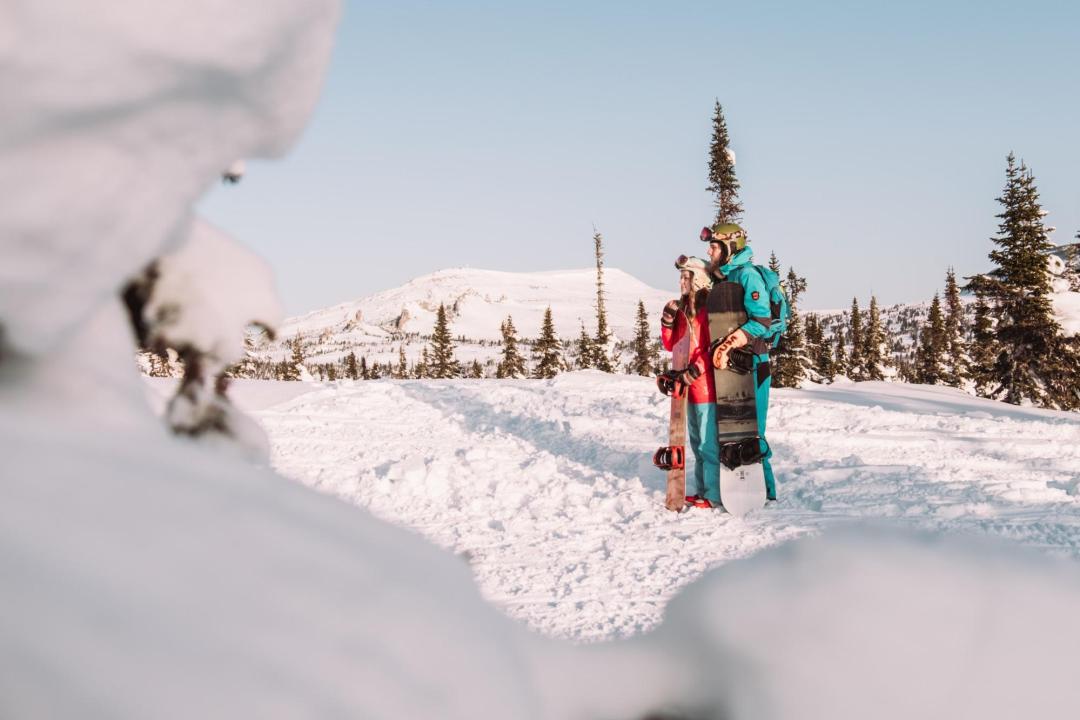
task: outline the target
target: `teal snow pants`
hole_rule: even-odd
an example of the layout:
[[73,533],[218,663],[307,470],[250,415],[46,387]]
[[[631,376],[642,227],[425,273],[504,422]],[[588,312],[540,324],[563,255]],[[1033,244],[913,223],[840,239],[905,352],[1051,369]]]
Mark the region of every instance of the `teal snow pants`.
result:
[[[769,445],[765,440],[766,434],[766,424],[771,383],[771,367],[768,354],[755,355],[754,361],[755,391],[758,430],[762,443],[762,450],[766,449]],[[767,499],[776,499],[776,492],[775,479],[770,460],[772,455],[771,448],[769,448],[762,462],[766,485]]]
[[687,420],[689,444],[695,458],[694,475],[690,494],[704,497],[717,504],[720,502],[719,481],[719,449],[717,435],[716,403],[712,402],[700,404],[687,402]]

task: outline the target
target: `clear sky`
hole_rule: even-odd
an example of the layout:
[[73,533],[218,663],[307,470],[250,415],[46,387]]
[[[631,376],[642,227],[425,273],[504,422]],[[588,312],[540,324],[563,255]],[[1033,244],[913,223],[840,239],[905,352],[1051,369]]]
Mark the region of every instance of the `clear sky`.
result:
[[963,275],[987,269],[1007,154],[1011,149],[1033,169],[1057,244],[1069,243],[1080,228],[1080,2],[897,2],[421,2],[347,2],[322,100],[299,146],[283,161],[251,163],[241,185],[216,189],[202,204],[204,214],[272,262],[290,315],[350,300],[453,265],[517,271],[590,267],[593,224],[605,237],[606,262],[662,289],[678,286],[671,260],[680,253],[704,254],[697,234],[714,214],[706,173],[714,100],[722,103],[736,159],[747,230],[760,263],[775,250],[785,272],[790,264],[809,281],[803,309],[843,307],[874,292],[883,304],[927,300],[942,287],[947,265]]

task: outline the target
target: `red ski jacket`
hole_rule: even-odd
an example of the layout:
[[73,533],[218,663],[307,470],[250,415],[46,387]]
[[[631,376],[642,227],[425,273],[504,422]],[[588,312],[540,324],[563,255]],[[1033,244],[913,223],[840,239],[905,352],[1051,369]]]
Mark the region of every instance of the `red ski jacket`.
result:
[[716,398],[714,375],[709,356],[710,336],[706,311],[700,307],[693,320],[687,317],[681,306],[676,315],[674,328],[661,327],[661,340],[665,350],[670,352],[687,331],[688,326],[692,329],[689,363],[697,368],[701,375],[689,387],[688,402],[697,404],[714,403]]

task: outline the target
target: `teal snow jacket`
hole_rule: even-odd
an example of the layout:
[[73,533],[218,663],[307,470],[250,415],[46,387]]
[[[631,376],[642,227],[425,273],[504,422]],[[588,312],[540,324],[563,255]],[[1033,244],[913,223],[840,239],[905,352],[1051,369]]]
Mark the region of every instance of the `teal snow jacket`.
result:
[[744,293],[743,301],[749,319],[741,327],[752,339],[750,349],[757,355],[767,354],[773,343],[770,327],[772,321],[768,290],[761,274],[755,268],[752,262],[753,253],[751,247],[744,247],[731,258],[728,263],[716,270],[718,279],[741,283]]

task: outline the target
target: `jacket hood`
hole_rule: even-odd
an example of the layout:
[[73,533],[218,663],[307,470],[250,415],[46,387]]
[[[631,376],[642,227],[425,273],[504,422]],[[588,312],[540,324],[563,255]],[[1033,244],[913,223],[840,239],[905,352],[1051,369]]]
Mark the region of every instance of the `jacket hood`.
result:
[[739,267],[750,264],[753,256],[752,249],[748,246],[737,252],[725,265],[717,269],[718,273],[725,276],[729,275],[732,271]]

